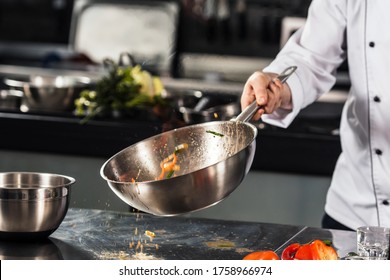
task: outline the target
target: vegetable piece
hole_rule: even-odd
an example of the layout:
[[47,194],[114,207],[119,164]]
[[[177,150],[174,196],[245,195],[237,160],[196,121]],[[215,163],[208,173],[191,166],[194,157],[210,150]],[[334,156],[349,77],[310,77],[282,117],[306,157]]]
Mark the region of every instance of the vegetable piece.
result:
[[[168,179],[172,177],[173,176],[175,171],[179,171],[181,166],[177,165],[177,154],[184,151],[188,149],[188,145],[186,142],[175,147],[174,152],[167,157],[161,161],[160,165],[161,169],[161,172],[157,180],[161,180],[165,178]],[[168,172],[167,176],[164,175]]]
[[314,241],[310,243],[310,246],[312,254],[312,259],[317,260],[337,260],[338,256],[336,250],[331,246],[326,245],[323,241],[319,240],[314,240]]
[[273,251],[269,250],[264,250],[266,251],[257,251],[250,253],[243,258],[243,260],[280,260],[279,256]]
[[145,235],[150,236],[148,237],[154,238],[155,237],[155,233],[151,231],[147,230],[145,231]]
[[172,177],[174,173],[174,170],[170,170],[167,175],[166,178],[168,179]]
[[294,258],[294,259],[299,260],[337,260],[338,256],[337,252],[331,245],[327,245],[324,241],[320,240],[316,239],[318,240],[313,240],[312,242],[301,245],[296,251]]
[[294,260],[295,256],[295,255],[297,251],[301,246],[301,244],[297,243],[292,243],[283,250],[281,257],[282,260]]
[[181,144],[175,147],[175,149],[174,153],[177,154],[184,151],[188,149],[188,144],[186,143],[182,143],[184,144]]
[[297,250],[294,257],[295,260],[313,260],[313,255],[312,250],[310,246],[310,243],[306,243],[308,244],[301,245]]
[[207,130],[206,133],[209,133],[219,137],[224,137],[224,134],[219,133],[211,130]]

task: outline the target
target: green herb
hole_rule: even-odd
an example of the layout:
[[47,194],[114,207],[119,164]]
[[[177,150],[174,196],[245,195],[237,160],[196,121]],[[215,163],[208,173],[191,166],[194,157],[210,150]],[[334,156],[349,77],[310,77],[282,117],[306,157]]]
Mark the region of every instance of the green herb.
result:
[[216,136],[223,137],[224,137],[224,134],[219,133],[214,131],[208,130],[205,132],[212,134]]
[[174,173],[174,170],[170,170],[166,177],[168,179],[172,177]]

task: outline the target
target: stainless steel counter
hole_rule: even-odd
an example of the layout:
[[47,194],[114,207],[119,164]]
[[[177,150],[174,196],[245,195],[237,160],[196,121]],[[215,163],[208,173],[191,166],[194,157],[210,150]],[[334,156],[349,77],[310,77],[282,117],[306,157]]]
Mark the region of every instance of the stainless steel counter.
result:
[[274,250],[279,254],[289,244],[296,242],[308,242],[314,239],[331,240],[341,257],[349,252],[356,251],[355,243],[356,237],[355,232],[345,231],[329,230],[299,226],[263,223],[243,222],[177,217],[159,217],[141,213],[128,213],[71,208],[61,225],[48,239],[28,243],[0,241],[0,259],[73,259],[77,260],[88,259],[119,259],[192,260],[204,259],[217,260],[241,259],[250,252],[257,250]]

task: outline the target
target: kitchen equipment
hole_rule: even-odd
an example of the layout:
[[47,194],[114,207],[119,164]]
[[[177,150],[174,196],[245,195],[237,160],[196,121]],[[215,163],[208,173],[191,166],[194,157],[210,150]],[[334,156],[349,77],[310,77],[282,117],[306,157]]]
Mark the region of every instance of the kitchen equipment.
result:
[[7,90],[3,89],[5,90],[0,90],[0,109],[13,110],[19,110],[21,102],[23,96],[23,92],[19,90]]
[[[259,108],[254,100],[254,106],[249,106],[233,121],[216,121],[192,125],[176,129],[154,136],[130,146],[117,153],[105,162],[101,168],[100,174],[107,182],[109,186],[118,197],[131,206],[141,211],[160,216],[171,216],[191,212],[209,207],[221,201],[233,192],[242,181],[251,168],[256,146],[257,127],[247,122]],[[188,149],[177,154],[180,170],[170,179],[157,180],[161,171],[160,163],[177,149],[182,144],[188,144]],[[278,78],[283,82],[294,72],[296,67],[289,67]]]
[[22,100],[21,111],[60,112],[70,111],[73,109],[74,101],[79,95],[81,91],[87,88],[91,85],[91,79],[87,77],[59,75],[33,75],[23,78],[5,78],[4,83],[12,89],[16,89],[24,92]]
[[178,117],[184,120],[185,123],[189,124],[193,124],[216,120],[229,120],[239,114],[241,110],[239,102],[239,96],[235,94],[231,94],[222,92],[210,92],[198,90],[183,90],[179,91],[171,90],[166,90],[162,97],[174,105],[178,110]]
[[27,240],[47,237],[56,230],[63,220],[67,212],[70,198],[70,186],[75,183],[75,179],[64,175],[45,173],[23,172],[6,172],[0,174],[0,239],[8,239]]
[[226,120],[230,119],[238,114],[240,110],[240,106],[238,102],[229,103],[204,109],[205,110],[198,110],[190,108],[184,107],[180,107],[180,112],[182,115],[185,122],[189,124],[199,123],[218,120]]

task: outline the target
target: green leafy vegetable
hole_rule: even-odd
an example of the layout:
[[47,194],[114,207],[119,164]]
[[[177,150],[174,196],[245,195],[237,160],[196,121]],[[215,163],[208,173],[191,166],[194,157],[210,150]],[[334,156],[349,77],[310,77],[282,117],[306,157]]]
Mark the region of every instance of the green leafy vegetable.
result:
[[131,67],[119,67],[113,64],[113,68],[108,72],[107,76],[103,77],[98,81],[94,90],[85,90],[81,92],[79,96],[75,101],[75,114],[78,116],[84,116],[84,122],[94,117],[100,113],[106,111],[126,111],[135,108],[143,108],[152,107],[156,105],[161,105],[166,106],[169,104],[160,96],[164,89],[161,81],[159,77],[153,77],[148,71],[144,70],[138,65]]

